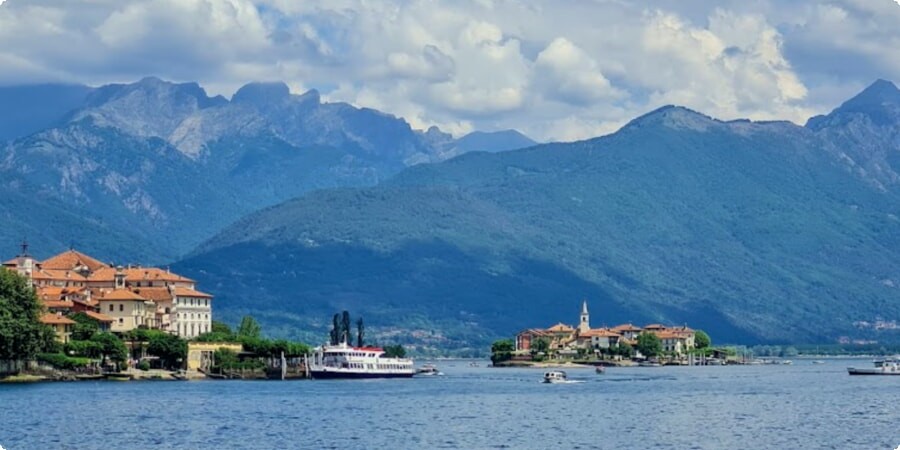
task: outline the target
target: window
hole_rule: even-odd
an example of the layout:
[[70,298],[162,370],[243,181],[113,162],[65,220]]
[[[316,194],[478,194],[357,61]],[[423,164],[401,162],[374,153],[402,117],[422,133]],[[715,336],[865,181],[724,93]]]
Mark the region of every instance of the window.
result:
[[120,317],[118,320],[119,324],[123,324],[124,323],[124,319]]
[[114,306],[113,304],[109,304],[109,310],[110,312],[114,311]]
[[119,304],[119,310],[120,312],[124,311],[124,304]]

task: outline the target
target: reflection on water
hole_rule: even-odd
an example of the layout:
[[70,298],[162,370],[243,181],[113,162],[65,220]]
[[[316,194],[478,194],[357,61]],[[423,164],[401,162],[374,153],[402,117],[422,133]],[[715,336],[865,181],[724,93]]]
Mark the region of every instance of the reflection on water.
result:
[[592,369],[566,369],[570,379],[584,382],[560,385],[540,383],[543,369],[495,369],[445,361],[436,363],[446,376],[407,380],[321,381],[90,382],[0,386],[0,445],[7,449],[86,448],[144,449],[149,448],[544,448],[845,448],[891,449],[900,444],[900,377],[850,377],[845,373],[846,361],[815,365],[800,361],[792,366],[610,368],[606,374],[595,374]]

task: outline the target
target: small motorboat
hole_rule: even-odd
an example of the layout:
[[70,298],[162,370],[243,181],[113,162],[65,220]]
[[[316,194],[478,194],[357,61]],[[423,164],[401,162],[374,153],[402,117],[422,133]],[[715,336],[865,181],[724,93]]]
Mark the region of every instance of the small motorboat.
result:
[[874,360],[874,368],[856,368],[852,367],[848,368],[849,375],[895,375],[900,376],[900,357],[893,358],[878,360]]
[[544,374],[543,381],[545,383],[565,383],[568,381],[566,372],[562,371],[549,371]]
[[416,376],[434,376],[443,375],[443,373],[438,370],[433,364],[426,364],[416,369]]
[[595,372],[598,374],[604,374],[605,372],[605,368],[602,366],[596,366],[595,368]]

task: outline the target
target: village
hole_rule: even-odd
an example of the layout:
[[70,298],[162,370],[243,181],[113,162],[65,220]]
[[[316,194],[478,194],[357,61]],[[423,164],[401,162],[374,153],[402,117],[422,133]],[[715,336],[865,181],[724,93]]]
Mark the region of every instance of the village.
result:
[[[2,263],[2,268],[17,274],[28,282],[40,305],[39,322],[54,331],[55,351],[39,353],[35,361],[20,361],[24,366],[0,367],[0,372],[56,372],[69,379],[73,377],[91,379],[111,374],[125,379],[142,378],[164,379],[213,377],[226,371],[265,375],[266,369],[282,364],[286,355],[297,373],[298,359],[309,350],[307,346],[282,340],[272,342],[261,337],[259,327],[251,317],[241,323],[241,329],[233,331],[213,321],[213,296],[197,289],[195,281],[166,269],[136,265],[116,266],[73,249],[68,250],[43,260],[37,260],[28,253],[28,243],[23,242],[19,255]],[[283,377],[284,371],[277,367]]]
[[715,365],[737,362],[727,350],[712,348],[709,336],[704,331],[692,329],[686,325],[678,326],[667,326],[659,324],[649,324],[641,327],[628,323],[611,327],[591,328],[588,302],[583,300],[578,325],[574,327],[563,323],[558,323],[545,329],[535,328],[523,330],[516,335],[514,341],[506,340],[496,341],[492,347],[492,361],[495,366],[552,366],[572,364],[607,365]]

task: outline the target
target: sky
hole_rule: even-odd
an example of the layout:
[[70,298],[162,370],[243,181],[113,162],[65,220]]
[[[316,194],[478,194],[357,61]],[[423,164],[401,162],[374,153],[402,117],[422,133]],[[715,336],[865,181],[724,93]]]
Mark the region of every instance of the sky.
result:
[[637,2],[614,0],[355,0],[306,1],[290,0],[0,0],[0,85],[58,82],[98,85],[113,82],[131,82],[150,75],[173,81],[197,81],[212,94],[229,95],[249,81],[284,81],[298,94],[315,87],[326,101],[343,101],[403,117],[419,130],[434,125],[457,136],[475,130],[517,129],[539,141],[567,141],[608,134],[637,116],[669,103],[684,106],[721,119],[790,120],[801,125],[812,115],[826,113],[878,78],[900,82],[900,6],[893,0],[836,0],[815,2],[726,0],[652,0]]

